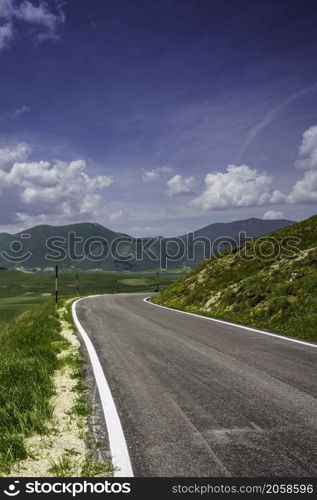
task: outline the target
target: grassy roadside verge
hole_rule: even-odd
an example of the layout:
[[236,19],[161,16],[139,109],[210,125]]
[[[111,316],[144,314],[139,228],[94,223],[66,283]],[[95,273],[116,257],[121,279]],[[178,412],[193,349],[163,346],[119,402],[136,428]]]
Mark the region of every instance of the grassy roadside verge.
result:
[[23,439],[33,434],[42,434],[47,432],[47,422],[52,418],[52,408],[49,402],[55,392],[52,377],[59,364],[58,355],[67,345],[67,341],[61,336],[58,319],[54,316],[54,306],[51,301],[33,310],[18,317],[13,321],[2,326],[0,337],[0,354],[1,358],[0,371],[0,471],[7,474],[14,462],[27,458],[28,454]]
[[230,251],[224,251],[206,261],[152,299],[154,303],[185,311],[271,331],[311,341],[317,342],[317,215],[306,220],[275,232],[252,240],[242,245],[239,252],[237,247]]
[[62,303],[57,317],[52,300],[24,313],[5,325],[1,324],[0,341],[0,476],[56,476],[61,477],[111,475],[113,468],[110,462],[95,462],[87,446],[87,418],[90,412],[85,395],[86,391],[83,376],[83,361],[80,351],[80,345],[73,328],[66,304]]

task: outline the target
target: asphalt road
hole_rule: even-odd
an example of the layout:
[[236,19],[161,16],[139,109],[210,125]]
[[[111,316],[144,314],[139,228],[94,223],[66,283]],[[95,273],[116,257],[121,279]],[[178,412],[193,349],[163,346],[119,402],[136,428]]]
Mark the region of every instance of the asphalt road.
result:
[[76,305],[78,318],[91,339],[98,354],[113,395],[125,435],[135,476],[317,476],[317,349],[223,324],[156,307],[143,301],[145,294],[105,296],[85,299]]

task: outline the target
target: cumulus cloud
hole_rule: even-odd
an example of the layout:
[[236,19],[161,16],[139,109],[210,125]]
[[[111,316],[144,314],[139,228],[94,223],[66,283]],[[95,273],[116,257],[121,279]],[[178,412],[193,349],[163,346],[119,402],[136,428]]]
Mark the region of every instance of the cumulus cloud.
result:
[[[205,188],[202,194],[192,200],[190,204],[197,206],[205,210],[216,209],[224,209],[234,207],[242,207],[273,204],[284,203],[288,204],[317,202],[317,126],[313,126],[304,132],[299,150],[299,159],[294,163],[298,168],[302,168],[307,170],[302,178],[295,182],[289,193],[284,193],[279,190],[272,190],[271,186],[273,178],[264,172],[260,173],[246,165],[237,166],[235,165],[229,165],[225,172],[218,172],[208,173],[205,178]],[[274,218],[283,215],[279,212],[269,210],[264,214],[264,218]]]
[[90,212],[98,204],[100,197],[96,192],[102,188],[107,187],[113,182],[112,177],[102,176],[90,177],[84,172],[86,165],[85,160],[76,160],[69,163],[59,161],[53,164],[47,161],[15,163],[8,173],[0,169],[0,180],[3,186],[10,186],[15,185],[20,188],[20,198],[28,205],[41,203],[54,206],[58,204],[68,210],[68,214]]
[[294,185],[290,193],[286,197],[286,202],[291,203],[302,203],[317,202],[317,170],[311,170],[313,171],[306,172],[303,178],[297,181]]
[[143,181],[146,182],[153,182],[159,179],[159,173],[154,170],[150,171],[145,171],[142,176]]
[[56,29],[59,23],[64,22],[64,16],[60,11],[57,15],[51,11],[46,3],[41,0],[38,5],[34,5],[31,1],[25,0],[27,1],[23,1],[19,7],[15,7],[14,11],[14,15],[23,21],[35,24],[38,24],[46,27],[49,32],[53,33]]
[[193,192],[195,187],[195,180],[193,176],[188,177],[186,178],[178,174],[177,174],[167,181],[166,186],[167,184],[167,191],[166,191],[169,196],[171,196],[183,194],[189,194]]
[[36,25],[40,28],[40,32],[36,36],[37,40],[54,39],[58,38],[58,28],[65,22],[65,18],[64,14],[56,4],[50,6],[45,2],[41,0],[36,4],[29,0],[23,0],[21,3],[14,0],[0,0],[0,50],[7,48],[11,44],[15,37],[16,29],[16,22],[23,22],[30,25]]
[[269,210],[264,213],[263,218],[265,220],[269,220],[280,219],[284,217],[284,216],[283,212],[274,210]]
[[[0,184],[3,189],[15,187],[19,198],[26,210],[18,215],[19,220],[24,220],[28,215],[37,216],[48,214],[59,214],[70,218],[85,214],[93,217],[97,211],[101,211],[104,202],[100,192],[111,185],[113,181],[113,177],[100,175],[92,177],[85,172],[86,162],[81,159],[69,162],[59,161],[19,161],[29,155],[31,148],[23,143],[13,148],[0,149],[0,161],[2,158],[2,167],[0,167]],[[10,168],[5,168],[5,165],[11,162]]]
[[269,203],[277,203],[283,199],[283,194],[277,190],[271,191],[272,177],[264,172],[260,174],[256,169],[252,169],[246,165],[237,166],[229,164],[225,172],[218,172],[208,173],[205,178],[205,189],[201,195],[191,201],[191,205],[198,206],[205,210],[235,207],[244,207],[256,205],[263,205]]
[[0,148],[0,168],[6,165],[21,161],[23,161],[27,159],[31,151],[31,147],[25,143],[20,143],[16,145],[11,147],[6,147]]
[[142,176],[142,180],[147,183],[154,182],[160,179],[162,173],[163,174],[168,174],[173,172],[173,168],[172,168],[168,166],[161,166],[163,167],[158,167],[148,171],[144,171],[143,175]]
[[299,157],[300,157],[298,161],[296,161],[296,165],[298,168],[311,169],[317,169],[317,126],[313,126],[304,132],[301,145],[299,149]]
[[302,203],[317,202],[317,126],[313,126],[304,132],[299,150],[299,158],[295,163],[296,167],[308,170],[301,179],[297,180],[290,193],[285,198],[286,203]]

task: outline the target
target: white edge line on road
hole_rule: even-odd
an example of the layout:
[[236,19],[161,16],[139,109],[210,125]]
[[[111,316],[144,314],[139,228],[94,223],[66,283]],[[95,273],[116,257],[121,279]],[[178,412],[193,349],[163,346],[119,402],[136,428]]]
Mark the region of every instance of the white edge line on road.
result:
[[86,346],[90,359],[99,393],[103,410],[108,433],[110,447],[113,465],[118,469],[114,473],[114,477],[132,477],[134,476],[127,445],[120,420],[112,395],[98,356],[91,340],[79,321],[76,311],[76,305],[82,300],[93,296],[88,297],[76,300],[72,305],[72,313],[75,324]]
[[160,305],[149,301],[150,297],[145,297],[143,301],[154,306],[170,310],[178,313],[190,315],[198,318],[215,322],[220,323],[231,326],[254,332],[260,334],[275,337],[281,340],[302,344],[305,346],[309,346],[317,349],[317,344],[314,344],[292,338],[264,331],[250,327],[233,323],[226,321],[205,316],[176,309],[165,306]]

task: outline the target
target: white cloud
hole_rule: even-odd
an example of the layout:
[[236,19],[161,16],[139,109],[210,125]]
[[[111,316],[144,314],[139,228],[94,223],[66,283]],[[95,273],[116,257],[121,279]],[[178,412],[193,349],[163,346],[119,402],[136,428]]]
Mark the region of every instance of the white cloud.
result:
[[15,33],[16,21],[21,21],[27,24],[36,25],[40,26],[41,32],[36,35],[37,40],[54,39],[58,38],[58,29],[65,21],[65,17],[61,9],[55,5],[55,10],[45,2],[41,0],[36,4],[29,0],[23,0],[21,3],[14,0],[0,0],[0,20],[1,24],[0,29],[0,50],[8,47],[15,37]]
[[12,12],[13,7],[13,3],[12,0],[0,0],[0,18],[3,17],[10,17]]
[[8,47],[14,38],[14,34],[12,24],[10,23],[6,23],[2,25],[0,25],[0,51]]
[[280,219],[284,217],[284,216],[283,212],[274,210],[269,210],[264,213],[263,218],[265,220],[269,220]]
[[31,151],[31,147],[25,143],[20,143],[12,147],[6,147],[0,148],[0,168],[6,165],[11,164],[15,162],[23,161],[27,159]]
[[178,174],[177,174],[167,181],[166,186],[167,184],[167,191],[166,191],[169,196],[192,193],[195,187],[195,181],[193,176],[188,177],[186,178]]
[[313,170],[311,169],[317,169],[317,126],[313,126],[304,132],[301,145],[299,149],[299,153],[300,159],[295,163],[297,167],[302,168]]
[[0,160],[2,157],[2,165],[8,164],[11,160],[11,168],[0,168],[0,184],[3,188],[16,187],[20,201],[25,208],[25,212],[21,212],[18,216],[21,221],[30,216],[40,216],[45,217],[45,214],[59,214],[70,218],[85,214],[92,216],[97,212],[102,211],[104,200],[100,193],[105,188],[109,187],[113,181],[112,177],[99,175],[94,177],[89,176],[85,171],[87,163],[81,159],[69,162],[57,161],[53,162],[47,161],[15,161],[30,154],[30,148],[24,144],[20,144],[14,149],[7,148],[0,150]]
[[147,183],[149,182],[153,182],[159,179],[159,173],[154,170],[150,171],[145,171],[142,176],[143,181]]
[[38,5],[34,5],[31,1],[25,0],[17,9],[16,7],[14,13],[16,17],[24,21],[29,23],[42,25],[47,27],[48,31],[52,33],[56,30],[57,26],[65,20],[64,15],[60,12],[57,14],[55,14],[51,11],[46,3],[41,0]]
[[3,119],[15,119],[22,115],[29,113],[31,110],[31,108],[23,105],[24,106],[22,106],[18,108],[13,111],[1,114],[0,117],[1,121]]
[[317,170],[313,170],[305,173],[304,177],[296,182],[288,196],[286,196],[286,201],[289,203],[300,203],[317,202]]
[[110,215],[108,217],[110,222],[113,222],[119,219],[123,216],[123,211],[121,210],[118,211],[110,213]]
[[[279,190],[272,190],[271,186],[273,178],[269,175],[265,173],[259,173],[256,169],[252,169],[245,165],[238,166],[234,165],[229,165],[225,172],[216,172],[207,174],[205,178],[206,187],[201,195],[191,201],[191,204],[203,208],[204,210],[217,209],[224,209],[232,207],[241,207],[283,203],[292,204],[317,202],[317,126],[313,126],[304,132],[301,145],[299,149],[299,160],[295,163],[297,167],[304,168],[308,170],[303,177],[296,182],[288,194],[284,193]],[[264,218],[280,217],[281,213],[269,210],[264,214]]]
[[31,215],[27,213],[22,213],[18,212],[16,215],[17,219],[17,221],[22,223],[26,226],[29,227],[41,224],[44,224],[48,222],[48,218],[46,214]]
[[235,207],[244,207],[256,205],[261,205],[269,203],[276,203],[282,200],[284,195],[277,190],[273,191],[271,189],[272,177],[264,172],[260,174],[256,169],[252,169],[246,165],[237,166],[235,165],[228,165],[226,172],[218,172],[208,173],[205,178],[205,189],[201,195],[191,201],[191,205],[198,206],[205,210]]
[[317,202],[317,126],[313,126],[304,132],[299,150],[299,158],[294,164],[299,168],[307,169],[303,177],[296,182],[290,192],[285,198],[286,203],[302,203]]
[[173,168],[172,168],[168,166],[161,166],[163,167],[158,167],[148,171],[145,171],[142,176],[142,180],[147,183],[153,182],[159,180],[161,176],[161,174],[168,174],[173,172]]
[[17,118],[17,117],[30,112],[31,108],[27,106],[23,106],[21,107],[16,109],[12,114],[12,119]]

